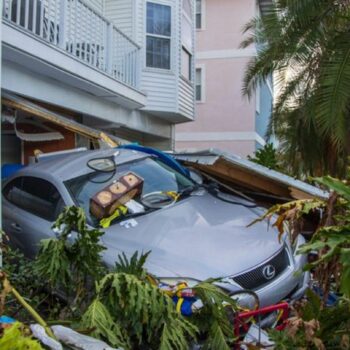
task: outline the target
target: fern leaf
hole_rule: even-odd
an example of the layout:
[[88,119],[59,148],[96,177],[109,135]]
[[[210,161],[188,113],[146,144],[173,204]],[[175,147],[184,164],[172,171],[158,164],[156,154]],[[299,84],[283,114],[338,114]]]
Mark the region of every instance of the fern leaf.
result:
[[91,304],[83,316],[82,319],[81,325],[89,329],[93,329],[91,335],[97,338],[101,339],[105,339],[110,345],[119,347],[130,348],[130,346],[126,340],[127,339],[118,324],[115,323],[107,308],[103,305],[99,299],[95,299]]

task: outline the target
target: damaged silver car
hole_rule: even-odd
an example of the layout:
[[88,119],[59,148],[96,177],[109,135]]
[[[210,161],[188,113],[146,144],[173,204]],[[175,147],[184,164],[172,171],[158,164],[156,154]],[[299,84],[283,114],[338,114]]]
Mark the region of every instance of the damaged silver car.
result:
[[[218,279],[217,284],[230,294],[243,289],[255,291],[259,298],[261,306],[271,305],[284,299],[296,299],[303,295],[309,281],[309,275],[301,271],[306,262],[306,257],[295,253],[299,245],[304,242],[302,237],[292,246],[287,237],[278,242],[276,229],[263,222],[247,226],[264,212],[255,202],[226,189],[214,181],[201,181],[200,176],[190,176],[188,172],[173,166],[156,155],[129,149],[112,149],[107,150],[74,152],[43,158],[38,163],[28,166],[17,172],[5,182],[3,189],[3,227],[13,244],[31,258],[38,251],[40,240],[58,235],[51,227],[64,206],[76,205],[84,208],[90,225],[95,227],[102,226],[105,232],[102,243],[106,248],[103,258],[107,266],[113,266],[119,253],[123,252],[129,257],[136,251],[152,251],[145,265],[149,272],[160,278],[163,283],[174,284],[179,281],[186,281],[190,287],[209,278]],[[142,186],[122,204],[124,209],[109,217],[97,217],[91,207],[92,199],[107,187],[116,184],[126,174],[132,174],[142,181]]]

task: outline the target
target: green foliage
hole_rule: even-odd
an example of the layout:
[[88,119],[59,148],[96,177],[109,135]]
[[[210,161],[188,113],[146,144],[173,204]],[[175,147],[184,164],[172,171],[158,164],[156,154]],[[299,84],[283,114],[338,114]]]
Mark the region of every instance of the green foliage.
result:
[[[350,217],[350,187],[348,183],[328,176],[313,179],[332,192],[327,200],[312,199],[295,201],[281,205],[274,206],[258,220],[275,218],[274,225],[278,227],[281,236],[287,225],[294,238],[301,232],[301,227],[298,225],[306,215],[312,214],[320,216],[318,228],[310,241],[300,247],[298,254],[305,254],[315,250],[318,254],[318,260],[305,266],[305,270],[312,270],[315,279],[321,288],[324,296],[322,300],[310,291],[307,293],[308,301],[295,307],[297,315],[290,319],[286,331],[282,332],[271,332],[271,337],[276,343],[276,348],[289,350],[298,348],[313,349],[348,349],[350,345]],[[324,307],[326,299],[330,291],[334,291],[341,297],[339,302],[334,307]]]
[[268,143],[262,148],[257,150],[255,153],[254,157],[248,156],[248,160],[252,161],[256,163],[264,166],[270,169],[277,170],[281,170],[279,165],[278,154],[277,150],[275,149],[273,144],[272,143]]
[[118,259],[115,266],[114,271],[114,272],[121,273],[125,273],[134,275],[140,279],[143,280],[145,279],[147,275],[147,271],[145,270],[144,265],[151,251],[149,251],[143,254],[144,253],[142,253],[139,258],[139,254],[137,250],[132,256],[129,260],[125,254],[125,253],[118,255]]
[[349,136],[350,86],[350,44],[349,37],[350,5],[349,1],[277,0],[258,18],[252,20],[243,28],[247,34],[246,40],[241,44],[244,48],[256,43],[259,53],[251,61],[246,69],[243,90],[249,97],[253,94],[257,86],[273,75],[280,90],[273,111],[269,133],[273,133],[279,139],[281,152],[284,156],[284,168],[293,171],[295,175],[321,175],[327,173],[339,176],[345,175],[349,152],[347,141]]
[[[112,273],[105,276],[97,285],[97,298],[104,306],[105,315],[110,315],[113,321],[112,325],[117,324],[122,325],[129,337],[131,344],[131,348],[137,348],[142,345],[153,349],[188,349],[188,339],[193,339],[197,332],[197,328],[176,312],[172,299],[162,292],[158,287],[139,279],[136,276],[124,273]],[[103,329],[98,331],[103,334]],[[87,315],[83,316],[86,320]]]
[[9,328],[4,330],[4,334],[0,338],[0,349],[3,350],[44,350],[41,346],[38,341],[32,339],[29,335],[28,330],[25,329],[24,326],[19,323],[15,323]]
[[[51,295],[45,286],[46,286],[46,281],[39,277],[36,273],[35,265],[34,261],[27,258],[19,251],[4,244],[2,247],[3,259],[3,269],[11,285],[15,286],[17,291],[28,301],[33,308],[39,310],[45,317],[54,318],[58,316],[61,305],[58,298],[53,295]],[[8,296],[2,302],[6,302],[4,306],[4,314],[14,317],[23,321],[31,321],[32,319],[24,308],[20,308],[19,304],[15,298]]]
[[321,252],[319,259],[315,262],[306,266],[305,269],[311,269],[320,266],[320,265],[325,266],[330,263],[334,264],[339,263],[339,270],[334,277],[339,280],[340,286],[340,292],[350,298],[350,225],[348,226],[332,226],[319,229],[317,233],[310,242],[302,246],[299,250],[299,254],[305,254],[315,250]]
[[126,349],[130,347],[127,336],[121,329],[119,325],[114,321],[111,315],[108,310],[100,300],[97,297],[91,304],[85,313],[82,318],[81,325],[85,328],[94,330],[89,334],[97,338],[105,339],[110,345],[115,346],[120,346]]
[[296,306],[296,316],[289,320],[289,324],[286,330],[281,332],[275,331],[270,331],[270,337],[276,344],[276,349],[292,350],[301,348],[313,350],[326,349],[349,349],[350,321],[349,313],[350,311],[350,301],[346,299],[340,300],[336,306],[327,308],[322,308],[320,298],[310,290],[307,293],[308,301],[300,304]]
[[103,277],[96,287],[96,298],[85,313],[82,324],[85,327],[94,329],[94,335],[107,341],[111,344],[129,349],[147,348],[156,349],[188,349],[199,335],[205,349],[229,349],[233,341],[233,333],[229,318],[229,310],[233,310],[236,305],[234,300],[210,281],[200,283],[193,288],[194,294],[203,302],[203,307],[198,310],[191,317],[186,318],[177,312],[172,298],[159,288],[155,280],[152,276],[147,275],[144,264],[150,252],[140,255],[136,252],[129,260],[125,254],[119,256],[119,261],[116,265],[115,271]]
[[273,225],[277,227],[279,231],[279,238],[285,232],[286,226],[286,222],[289,226],[289,231],[293,240],[297,237],[301,230],[302,225],[300,223],[304,216],[321,210],[326,213],[317,231],[309,242],[303,245],[299,250],[299,254],[305,254],[313,251],[317,251],[319,255],[318,260],[311,264],[306,265],[305,269],[310,270],[316,268],[318,279],[327,294],[330,289],[331,283],[333,279],[338,283],[341,292],[348,297],[350,297],[350,194],[350,188],[346,183],[328,176],[314,179],[318,183],[328,187],[328,189],[334,191],[328,201],[316,199],[297,200],[284,204],[278,204],[269,209],[263,216],[252,223],[266,219],[276,218]]
[[57,238],[46,239],[41,242],[40,250],[36,260],[36,270],[37,274],[40,278],[47,279],[52,288],[65,289],[67,296],[75,295],[74,299],[74,303],[78,303],[83,300],[86,295],[87,283],[99,279],[105,271],[102,264],[101,253],[105,248],[99,242],[103,232],[97,229],[91,229],[87,226],[85,213],[82,208],[74,207],[66,207],[57,220],[53,227],[60,233]]
[[319,199],[315,198],[313,199],[307,199],[297,200],[281,204],[277,204],[273,206],[268,210],[260,217],[255,220],[248,225],[250,226],[256,223],[267,219],[269,222],[273,219],[275,219],[271,226],[278,228],[279,233],[278,239],[280,240],[286,229],[286,222],[288,222],[289,226],[288,232],[293,243],[296,238],[300,232],[302,226],[300,222],[304,216],[309,214],[317,210],[323,210],[327,205],[326,201]]
[[236,310],[236,302],[223,291],[214,285],[209,281],[200,283],[193,288],[197,297],[203,302],[203,306],[200,311],[195,314],[192,321],[200,329],[201,333],[206,335],[204,345],[204,349],[231,349],[234,340],[233,333],[233,329],[228,316],[230,314],[230,310]]

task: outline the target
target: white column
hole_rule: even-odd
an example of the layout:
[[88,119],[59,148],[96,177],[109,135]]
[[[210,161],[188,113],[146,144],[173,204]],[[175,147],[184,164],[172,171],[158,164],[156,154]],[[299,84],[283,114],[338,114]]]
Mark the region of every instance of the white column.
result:
[[66,33],[67,13],[67,0],[60,0],[60,9],[59,32],[59,47],[64,50],[66,50]]

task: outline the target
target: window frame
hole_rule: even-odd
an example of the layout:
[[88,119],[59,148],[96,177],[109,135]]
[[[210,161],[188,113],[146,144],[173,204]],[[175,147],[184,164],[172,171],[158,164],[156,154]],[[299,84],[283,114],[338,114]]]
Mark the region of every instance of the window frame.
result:
[[[182,2],[181,7],[181,21],[187,21],[191,29],[191,41],[192,47],[189,47],[184,43],[182,35],[183,35],[182,28],[184,27],[182,23],[181,26],[181,68],[180,73],[181,77],[190,82],[193,83],[195,79],[193,71],[194,49],[194,39],[192,29],[193,31],[193,21],[195,21],[194,17],[193,19],[193,14],[195,10],[192,6],[191,10],[192,12],[191,14],[192,18],[188,16],[190,15],[185,11],[183,4]],[[184,50],[188,54],[189,58],[189,62],[187,62],[189,67],[189,75],[187,78],[183,73],[183,61],[182,56]],[[190,5],[191,7],[191,3],[190,1]]]
[[[44,215],[40,215],[36,212],[34,211],[28,210],[28,208],[18,203],[16,203],[8,198],[8,193],[4,193],[7,191],[8,186],[9,186],[14,182],[20,180],[21,182],[21,186],[20,190],[23,191],[23,186],[25,183],[26,178],[28,179],[32,179],[39,180],[45,182],[53,187],[57,192],[60,198],[57,202],[56,204],[55,213],[57,209],[57,204],[61,199],[63,203],[63,208],[66,204],[64,197],[55,184],[48,180],[40,177],[29,175],[21,175],[12,179],[8,182],[5,184],[3,192],[3,196],[6,200],[8,202],[12,205],[28,214],[32,215],[36,217],[51,223],[55,221],[58,218],[52,217],[49,218]],[[40,199],[44,201],[46,201],[45,200],[39,197],[38,198]]]
[[[181,77],[187,81],[191,82],[192,83],[194,82],[193,71],[192,73],[193,59],[193,54],[187,50],[186,46],[182,44],[181,49]],[[188,54],[188,59],[189,59],[187,63],[188,67],[189,76],[185,76],[183,73],[183,67],[184,69],[183,62],[183,52],[186,52],[187,56]]]
[[196,76],[197,70],[201,70],[201,85],[200,83],[201,89],[201,99],[199,100],[196,99],[197,95],[196,91],[197,87],[197,83],[196,80],[194,81],[195,95],[195,102],[198,103],[205,103],[206,101],[206,97],[205,80],[206,74],[205,65],[203,64],[196,64],[195,71],[195,78]]
[[[146,1],[145,22],[144,26],[145,36],[144,49],[145,47],[144,60],[144,68],[147,70],[162,72],[166,73],[172,71],[173,69],[173,30],[174,26],[173,19],[173,8],[172,4],[157,0],[153,1]],[[170,36],[162,35],[158,34],[148,33],[147,28],[147,12],[149,4],[154,4],[164,6],[170,8]],[[147,65],[147,38],[150,37],[169,40],[169,68],[156,67]]]
[[[195,2],[195,27],[197,31],[201,31],[206,29],[206,0],[199,0],[201,3],[201,11],[199,12],[197,12],[197,0]],[[199,27],[197,27],[197,14],[200,14],[201,16],[201,26]]]

